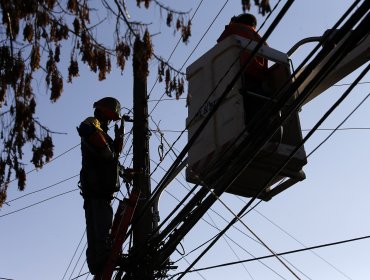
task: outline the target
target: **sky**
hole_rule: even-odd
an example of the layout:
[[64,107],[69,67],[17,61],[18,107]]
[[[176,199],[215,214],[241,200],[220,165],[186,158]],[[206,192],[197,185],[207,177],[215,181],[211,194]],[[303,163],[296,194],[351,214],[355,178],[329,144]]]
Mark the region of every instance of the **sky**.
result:
[[[11,183],[8,194],[9,204],[0,209],[0,279],[71,279],[87,271],[84,248],[86,243],[84,214],[82,206],[83,200],[76,189],[81,165],[80,142],[76,129],[80,122],[93,113],[92,103],[105,96],[112,96],[120,100],[126,114],[132,106],[132,73],[128,62],[125,72],[114,70],[105,81],[99,82],[96,75],[89,72],[86,66],[80,65],[81,75],[70,84],[65,83],[64,93],[58,102],[51,104],[45,86],[41,82],[37,84],[38,116],[50,130],[64,133],[54,135],[54,156],[61,156],[35,172],[31,163],[27,165],[28,174],[26,191],[19,193],[15,182]],[[262,256],[269,255],[269,251],[255,241],[245,224],[270,248],[277,253],[370,235],[370,224],[368,220],[370,190],[369,186],[370,128],[369,121],[369,101],[365,101],[342,127],[351,129],[337,131],[329,140],[310,156],[304,170],[308,178],[267,202],[262,202],[238,223],[226,233],[195,267],[198,268]],[[289,255],[283,260],[302,279],[370,279],[368,256],[370,249],[370,239],[363,240]],[[190,11],[191,16],[195,13],[192,23],[192,35],[188,44],[179,44],[170,60],[171,64],[184,72],[187,67],[216,44],[216,40],[231,17],[242,12],[240,1],[211,0],[163,1],[179,10]],[[304,38],[321,35],[335,24],[353,2],[341,0],[312,1],[296,0],[283,19],[268,39],[269,46],[285,53],[297,42]],[[223,193],[220,199],[189,234],[184,239],[171,258],[179,266],[172,274],[182,271],[201,253],[200,249],[180,260],[182,251],[187,253],[215,235],[218,231],[215,227],[222,229],[233,217],[224,204],[236,214],[246,204],[246,199]],[[184,99],[156,102],[164,93],[163,84],[155,83],[158,62],[150,61],[150,73],[147,87],[150,92],[149,107],[153,109],[150,127],[155,131],[157,123],[168,143],[173,143],[185,127],[187,112]],[[186,275],[185,279],[224,279],[229,276],[235,279],[297,279],[275,257],[270,259],[203,271]],[[179,40],[179,34],[174,35],[173,29],[166,26],[165,18],[154,4],[147,10],[135,8],[136,1],[127,1],[128,10],[133,20],[145,17],[149,23],[156,54],[167,59]],[[303,107],[299,114],[304,135],[340,96],[357,76],[361,68],[345,78]],[[349,96],[320,128],[332,129],[342,122],[370,92],[370,76],[368,73]],[[162,220],[186,193],[190,186],[181,174],[168,187],[161,197],[159,207]],[[318,130],[305,145],[306,152],[310,154],[329,134],[331,130]],[[152,177],[152,188],[154,188],[174,159],[173,154],[169,154]],[[299,49],[291,57],[295,69],[316,44],[310,43]],[[159,134],[153,130],[151,140],[152,170],[158,163]],[[262,36],[286,1],[282,1],[260,32]],[[175,150],[180,151],[187,144],[186,132],[175,145]],[[252,7],[251,12],[257,15],[259,25],[266,19],[257,13],[256,7]],[[121,161],[127,167],[131,161],[131,154]],[[111,41],[110,35],[105,32],[100,35]],[[30,154],[25,154],[25,163],[29,162]],[[45,190],[31,194],[30,193],[51,186]],[[93,279],[86,275],[78,279]],[[270,0],[272,7],[278,0]],[[95,16],[104,18],[105,12]],[[125,150],[129,149],[131,137]],[[126,132],[132,127],[127,124]],[[68,191],[73,192],[57,196]]]

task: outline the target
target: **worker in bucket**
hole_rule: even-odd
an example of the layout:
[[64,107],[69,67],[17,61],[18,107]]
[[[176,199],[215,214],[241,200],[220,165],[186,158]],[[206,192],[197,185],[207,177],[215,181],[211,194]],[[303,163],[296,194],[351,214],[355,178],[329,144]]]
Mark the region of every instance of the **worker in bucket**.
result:
[[[245,69],[242,79],[243,88],[242,89],[243,98],[245,109],[245,113],[246,121],[249,122],[263,106],[266,102],[265,98],[260,97],[270,97],[271,93],[266,83],[268,80],[268,61],[266,58],[256,55]],[[249,40],[258,42],[261,40],[261,36],[256,32],[257,21],[254,15],[247,13],[237,16],[233,16],[231,19],[229,24],[225,26],[225,29],[217,41],[218,43],[222,41],[230,35],[237,35]],[[240,59],[240,65],[242,66],[250,59],[250,54],[248,50],[241,52]],[[265,41],[263,45],[268,45]]]
[[[222,41],[226,38],[231,35],[238,35],[245,38],[250,40],[259,42],[261,40],[261,36],[256,32],[257,21],[254,15],[247,13],[237,16],[233,16],[231,19],[229,24],[225,26],[225,29],[217,41],[218,43]],[[267,67],[268,69],[268,63],[267,59],[259,56],[255,56],[246,69],[244,77],[247,88],[257,92],[261,91],[263,81],[266,77]],[[247,61],[250,55],[246,50],[241,56],[240,63],[242,65]]]
[[105,97],[94,103],[94,117],[89,117],[83,121],[77,129],[81,139],[82,163],[82,168],[80,174],[80,183],[81,193],[84,199],[84,206],[86,222],[87,242],[88,245],[86,253],[88,266],[92,275],[101,275],[104,265],[109,255],[111,247],[110,234],[110,230],[112,225],[113,211],[111,205],[114,193],[119,190],[119,172],[120,166],[118,158],[123,146],[124,125],[122,120],[120,126],[115,123],[115,136],[114,141],[108,134],[108,127],[111,121],[117,121],[121,119],[120,109],[121,110],[120,102],[114,98],[110,97]]

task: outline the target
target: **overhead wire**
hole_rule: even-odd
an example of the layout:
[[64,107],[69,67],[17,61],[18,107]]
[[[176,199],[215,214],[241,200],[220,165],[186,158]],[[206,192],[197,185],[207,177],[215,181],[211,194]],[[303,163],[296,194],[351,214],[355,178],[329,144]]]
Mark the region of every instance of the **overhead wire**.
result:
[[[197,14],[200,7],[203,3],[204,0],[201,0],[198,5],[193,14],[190,20],[193,21],[194,18],[196,14]],[[180,37],[176,45],[172,51],[167,61],[169,61],[177,48],[178,47],[180,43],[182,38]],[[149,113],[150,116],[158,105],[161,100],[162,100],[166,93],[163,93],[159,100],[157,102]],[[159,80],[158,76],[157,78],[150,91],[149,90],[148,98],[149,98],[155,86]],[[182,70],[183,66],[180,68],[180,72]],[[230,0],[226,0],[227,2]],[[203,39],[202,37],[201,41]],[[177,77],[178,73],[176,76]]]
[[[190,185],[188,189],[181,181],[176,178],[175,179],[176,181],[180,183],[180,185],[184,187],[188,192],[186,197],[185,197],[183,201],[179,202],[178,206],[183,205],[184,201],[188,198],[188,196],[192,194],[194,190],[190,190]],[[164,225],[167,221],[173,214],[177,207],[175,207],[173,211],[169,214],[158,228],[154,229],[154,231],[159,231],[159,230],[163,224]],[[238,231],[250,239],[260,244],[258,241],[254,239],[243,231],[236,227],[234,228],[238,230]],[[175,156],[177,156],[176,152],[174,150],[175,148],[171,146],[164,136],[163,138],[164,140],[167,145],[168,145],[169,149],[171,149]],[[214,210],[215,209],[210,208],[210,212],[211,211],[226,222],[228,222],[227,221],[221,214]],[[258,205],[261,201],[255,205],[251,210],[246,213],[248,213]],[[160,130],[158,125],[156,123],[157,127],[157,130],[161,131],[163,130]],[[164,171],[166,170],[162,167],[159,167]],[[154,163],[156,163],[155,161],[151,159]],[[186,182],[186,180],[182,174],[181,174],[185,180]],[[222,201],[221,202],[224,204]]]
[[[152,197],[148,201],[147,205],[151,204],[156,196],[161,192],[161,189],[173,172],[183,159],[183,158],[208,122],[211,117],[220,105],[223,99],[228,93],[232,87],[236,82],[238,77],[242,74],[243,70],[249,65],[251,61],[268,37],[267,34],[272,32],[268,30],[249,57],[249,59],[238,72],[234,79],[230,82],[228,86],[223,92],[223,93],[211,111],[205,118],[202,123],[183,149],[180,154],[168,170],[157,187],[152,193]],[[218,87],[222,81],[230,71],[232,67],[238,60],[237,58],[231,65],[220,80],[204,102],[205,104],[208,99],[215,91]],[[180,139],[190,123],[189,123],[183,131],[177,138],[173,143],[173,146]],[[275,7],[275,9],[280,2],[282,1],[280,0]],[[163,156],[166,157],[167,153]],[[157,167],[152,171],[154,172]]]
[[[210,247],[212,247],[215,242],[214,240],[209,247],[192,263],[194,264],[199,260]],[[242,213],[241,214],[248,208],[255,198],[252,198],[250,202],[238,213]],[[356,15],[357,19],[359,14],[365,10],[363,8],[359,13],[355,13],[355,16],[351,17],[352,22],[351,23],[355,21],[355,17]],[[303,97],[298,97],[298,102],[303,102],[304,99],[307,94],[305,95],[300,95]],[[343,51],[348,45],[348,44],[338,48],[337,52],[338,51]],[[358,39],[362,31],[359,29],[360,31],[356,32],[356,35],[351,36],[353,37],[357,36]],[[318,81],[313,81],[309,86],[308,88],[312,87]],[[366,20],[360,24],[361,28],[366,25]],[[338,102],[331,108],[336,108],[336,107],[342,100],[338,100]],[[180,279],[185,275],[189,268],[178,278]],[[337,58],[330,60],[332,61],[331,63],[335,62],[333,61],[339,61],[337,60],[341,58]],[[324,72],[329,70],[325,69],[322,69],[320,72],[324,73]],[[304,144],[303,143],[309,138],[305,138],[303,142],[302,140],[302,145]],[[326,115],[322,118],[322,120],[326,118],[328,114],[324,114]],[[296,149],[297,150],[293,151],[292,156],[298,150]],[[236,219],[233,219],[233,220],[230,224],[234,223]],[[230,225],[224,230],[226,231]],[[348,22],[347,27],[350,26]],[[316,61],[320,59],[317,57]],[[350,91],[345,92],[348,94]],[[288,110],[287,114],[290,113]],[[364,8],[366,6],[361,6]],[[330,115],[330,110],[328,112]],[[320,125],[320,122],[317,124]],[[330,69],[330,67],[327,68]],[[303,76],[302,75],[301,80]],[[307,87],[306,90],[307,92]]]
[[[329,129],[333,132],[327,137],[312,151],[310,153],[307,157],[307,158],[310,156],[333,135],[336,131],[340,130],[340,128],[353,114],[355,112],[360,108],[370,95],[370,94],[367,94],[362,100],[346,117],[335,129]],[[311,253],[313,253],[317,256],[324,261],[338,272],[348,279],[352,279],[347,275],[345,274],[339,269],[317,254],[313,252]],[[303,246],[306,246],[303,244],[283,229],[274,223],[272,221],[256,210],[255,211],[261,215],[266,219],[272,223],[285,233],[291,237]],[[347,84],[350,85],[352,84]],[[316,129],[319,130],[321,129]]]
[[[283,232],[294,240],[298,243],[305,248],[307,248],[307,246],[296,238],[291,234],[274,222],[263,214],[257,210],[253,210],[257,213],[272,224]],[[313,250],[310,250],[311,253],[318,257],[335,270],[347,279],[352,280],[352,279],[341,270],[325,259]]]
[[[68,153],[77,147],[81,145],[79,144],[76,145],[68,149],[57,156],[44,163],[44,166],[51,163],[52,162]],[[3,182],[2,188],[5,185],[15,181],[18,178],[14,178],[10,180],[4,183]],[[26,176],[27,175],[37,170],[38,170],[38,168],[34,168],[26,172]]]
[[[177,260],[173,262],[176,263],[184,259],[186,260],[186,257],[190,255],[191,253],[196,251],[211,241],[212,241],[212,239],[216,238],[217,234],[215,236],[199,245],[197,247],[186,254],[182,256]],[[244,251],[250,255],[250,256],[255,257],[255,256],[243,247],[241,245],[226,234],[225,233],[226,238],[227,238],[237,246]],[[261,264],[283,279],[285,279],[275,270],[270,267],[264,263],[260,261]],[[203,218],[202,219],[202,220],[211,226],[220,231],[220,230],[217,226],[213,225]],[[176,197],[166,190],[165,192],[166,192],[172,197],[178,201],[179,201]],[[247,233],[241,232],[249,238],[256,242],[258,242],[246,234]],[[157,181],[152,178],[150,179],[157,183]],[[211,209],[213,212],[219,215],[217,212]],[[224,217],[220,216],[226,221],[227,221]],[[236,254],[234,250],[232,250],[235,254]]]
[[[226,235],[227,238],[236,245],[240,248],[244,250],[246,252],[250,254],[249,252],[234,240],[228,236]],[[172,194],[167,190],[164,191],[180,203],[178,204],[182,204],[184,203],[177,198],[177,197]],[[216,226],[213,225],[204,218],[202,218],[203,221],[212,227],[219,231],[221,230]],[[226,223],[227,221],[223,216],[213,209],[210,209],[210,211],[214,213],[224,220]],[[238,229],[240,233],[241,233],[247,237],[255,242],[261,244],[256,240],[254,239],[244,232]],[[210,241],[210,240],[207,240],[206,242],[196,248],[198,249],[203,246]],[[153,182],[157,183],[157,181],[152,178],[150,179],[154,181]],[[158,228],[154,230],[156,231],[160,230]],[[179,260],[175,261],[175,263],[181,259],[182,259],[182,256]],[[182,184],[182,182],[178,180],[179,183]],[[214,238],[215,238],[215,236],[211,238],[211,240]],[[190,255],[189,254],[189,253],[185,255],[186,256]],[[197,250],[193,250],[191,251],[195,251]]]
[[72,257],[62,278],[62,280],[64,280],[65,277],[74,259],[81,244],[84,238],[86,233],[86,229],[85,229],[83,234],[77,246],[77,247],[74,252]]
[[[226,237],[231,238],[227,236],[227,234],[226,233],[223,237],[224,242],[225,242],[233,253],[234,255],[238,260],[239,261],[241,261],[241,259],[239,255],[236,252],[228,241]],[[244,263],[241,263],[242,266],[246,272],[252,280],[256,280],[254,278],[250,272],[247,268]],[[216,223],[215,222],[212,218],[210,214],[208,212],[207,215],[215,227],[217,227]]]
[[[237,242],[235,241],[226,234],[225,234],[227,238],[229,238],[233,243],[252,256],[254,256],[244,248]],[[247,234],[236,227],[235,227],[238,231],[247,237],[255,242],[259,243],[261,246],[261,243],[251,237]],[[200,248],[212,240],[215,236],[208,240],[204,243],[193,250],[190,252],[193,252]],[[210,207],[210,211],[211,211],[227,222],[227,220],[221,215],[216,211],[211,208]],[[169,191],[165,190],[165,191],[178,201],[179,201],[179,205],[182,204],[184,203],[182,202],[180,202],[176,197],[172,195]],[[176,178],[175,178],[180,184],[188,190],[182,182]],[[163,224],[165,223],[169,216],[170,218],[171,214],[170,213],[163,222]],[[212,226],[210,223],[203,218],[202,218],[206,223]],[[158,231],[160,227],[159,227],[154,230],[154,231]],[[175,263],[182,259],[182,256],[179,260],[175,261]],[[193,192],[188,192],[188,194],[191,194]],[[216,227],[216,229],[220,231],[220,229]],[[184,256],[187,256],[191,253],[189,253]],[[152,180],[157,183],[153,178]],[[256,207],[258,205],[257,203]]]
[[[356,130],[370,130],[370,127],[355,127],[341,128],[337,127],[339,128],[320,128],[316,130],[319,131],[339,131]],[[309,131],[312,129],[302,129],[302,131]]]
[[370,93],[363,98],[363,99],[347,116],[326,138],[310,152],[307,156],[307,158],[310,156],[320,148],[335,132],[352,116],[362,105],[367,99],[370,95]]
[[[336,129],[336,130],[350,117],[354,112],[355,111],[359,108],[359,107],[366,99],[366,98],[370,95],[366,96],[364,100],[355,108],[349,116],[347,116],[347,117]],[[325,261],[334,268],[340,272],[340,270],[339,270],[325,260],[323,261]],[[345,275],[347,278],[349,277]]]
[[[78,264],[79,263],[83,253],[84,253],[87,246],[87,244],[86,242],[83,248],[82,247],[81,253],[80,253],[78,258],[74,266],[70,275],[68,279],[71,280],[74,272],[75,272],[76,269]],[[85,265],[86,259],[82,266],[83,267]],[[79,274],[80,276],[80,273]]]
[[[332,107],[316,125],[315,127],[317,127],[321,125],[321,124],[335,108],[339,105],[341,101],[343,101],[346,96],[348,96],[348,95],[357,83],[360,79],[361,80],[364,75],[368,72],[370,68],[370,63],[360,74],[356,79],[354,83],[352,84],[350,88],[346,90],[342,97],[338,99],[338,100]],[[249,202],[239,213],[238,216],[245,211],[248,207]],[[215,243],[219,237],[214,239],[213,239],[212,243]],[[190,270],[185,270],[183,275],[187,273],[185,272]],[[209,247],[210,249],[211,245],[210,244],[207,248]],[[226,228],[224,230],[226,233]],[[236,220],[235,217],[234,220]]]
[[40,204],[55,198],[71,193],[76,191],[79,189],[73,189],[68,191],[67,191],[53,196],[38,202],[32,204],[16,210],[0,215],[0,218],[2,218],[9,215],[14,214],[21,211],[25,210],[29,208]]
[[[288,251],[280,253],[277,254],[280,256],[286,255],[290,254],[293,254],[306,251],[311,250],[322,248],[339,245],[341,244],[354,242],[370,238],[370,235],[366,236],[364,236],[345,240],[318,245],[305,248]],[[272,254],[270,255],[243,260],[242,261],[225,263],[217,265],[205,267],[204,268],[196,269],[188,271],[189,273],[198,271],[202,271],[212,269],[224,267],[238,264],[241,262],[245,262],[243,263],[270,258],[272,258],[275,256]],[[179,275],[183,272],[178,272],[180,273],[175,274],[175,276]]]
[[[263,37],[262,42],[264,42],[266,40],[267,34],[265,34],[264,39]],[[268,33],[268,34],[271,33],[271,29]],[[259,45],[262,46],[262,44]],[[255,48],[258,49],[258,48],[259,47]],[[255,53],[254,54],[255,56]]]
[[[180,70],[182,69],[193,54],[203,40],[218,17],[226,6],[229,1],[230,0],[226,0],[219,11],[218,12],[206,30],[203,34],[200,40],[199,40],[194,48],[181,67]],[[177,143],[177,141],[181,138],[183,134],[186,130],[186,127],[180,134],[178,138],[174,141],[173,146]],[[150,115],[151,115],[160,102],[158,101],[152,109],[149,114]],[[158,166],[157,166],[153,169],[152,174],[157,170]],[[165,93],[161,96],[160,100],[162,99],[165,94]],[[201,4],[203,1],[203,0],[199,3]],[[199,7],[198,5],[198,8],[195,10],[197,11]],[[163,156],[166,157],[166,154]],[[281,0],[279,0],[280,3]]]
[[[172,57],[177,48],[182,40],[182,37],[180,37],[171,53],[167,60],[167,64]],[[198,11],[204,0],[201,0],[198,5],[190,20],[190,21],[194,21],[193,20]],[[148,99],[149,99],[151,94],[159,80],[158,76],[157,78],[150,91],[149,90]],[[161,98],[160,98],[158,102],[160,102],[162,99],[164,95],[164,93]],[[154,109],[148,114],[150,115]],[[182,67],[181,69],[178,71],[181,71]]]
[[[352,87],[352,89],[346,91],[342,96],[343,97],[339,99],[333,107],[335,107],[335,106],[338,102],[339,101],[344,97],[349,94],[349,93],[360,79],[368,72],[370,67],[369,67],[370,65],[370,63],[358,77],[355,82],[351,85]],[[359,106],[355,107],[358,108],[358,107]]]
[[[10,205],[11,204],[8,204],[17,200],[22,199],[30,195],[41,192],[56,186],[60,184],[70,180],[79,176],[81,174],[77,174],[72,176],[57,182],[52,184],[48,186],[31,192],[20,196],[13,199],[9,200],[5,202],[9,207]],[[57,197],[64,194],[69,193],[67,192],[51,197],[50,197],[47,199],[36,203],[28,206],[24,208],[25,209],[39,204],[43,202]],[[125,157],[126,160],[127,155],[125,154],[126,155],[121,155],[120,158]],[[73,190],[77,190],[79,189],[75,189]],[[22,209],[19,210],[23,210],[23,208]]]
[[[203,246],[212,240],[215,236],[199,246],[195,249],[193,250],[189,253],[183,256],[178,260],[173,262],[175,263],[189,255],[190,253],[195,251]],[[225,235],[226,237],[236,245],[246,252],[250,255],[253,256],[251,253],[244,248],[237,242],[235,241],[226,234]],[[221,215],[216,211],[211,208],[210,210],[216,214],[220,217],[225,221],[227,222],[227,220]],[[248,235],[244,232],[238,229],[241,233],[247,236],[247,237],[260,244],[262,244]],[[165,192],[166,192],[179,202],[181,203],[178,204],[182,204],[176,197],[169,192],[169,191],[165,190]],[[205,222],[220,231],[220,229],[214,225],[211,224],[203,218],[201,219],[205,221]],[[229,246],[235,255],[238,257],[236,253],[232,248],[231,246],[224,237],[225,241]],[[279,275],[276,271],[266,265],[267,264],[261,263],[265,266],[278,275]],[[188,190],[182,182],[176,178],[175,178],[180,184]],[[244,265],[243,266],[251,277],[253,280],[253,278],[249,272]],[[210,219],[214,222],[210,215],[209,214]],[[158,227],[155,231],[156,231],[160,230],[159,229]],[[176,154],[173,150],[173,152],[176,157]],[[157,183],[154,179],[152,178],[153,181]],[[168,146],[170,144],[166,141]],[[192,192],[187,193],[191,195]],[[171,216],[171,214],[167,216]],[[159,129],[159,127],[156,128]]]
[[62,180],[58,182],[48,186],[31,192],[20,196],[5,202],[9,205],[9,203],[10,203],[23,198],[30,195],[46,190],[58,185],[65,182],[70,180],[80,175],[78,174],[75,175],[70,177]]

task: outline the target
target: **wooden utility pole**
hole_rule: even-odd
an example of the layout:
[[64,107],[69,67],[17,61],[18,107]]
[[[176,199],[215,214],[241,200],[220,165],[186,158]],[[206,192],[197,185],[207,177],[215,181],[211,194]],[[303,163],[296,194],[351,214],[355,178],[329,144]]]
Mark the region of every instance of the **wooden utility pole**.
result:
[[[146,59],[146,48],[144,43],[140,38],[136,38],[134,46],[133,61],[133,108],[134,112],[133,135],[133,166],[135,173],[133,183],[134,188],[140,192],[140,196],[136,210],[136,216],[134,216],[135,225],[133,231],[133,249],[145,248],[148,237],[152,232],[153,228],[153,219],[152,206],[143,213],[144,208],[151,194],[150,173],[149,143],[150,133],[148,123],[147,83],[148,67],[148,62]],[[134,280],[153,280],[153,272],[150,268],[151,266],[147,264],[145,258],[137,262],[133,272]]]

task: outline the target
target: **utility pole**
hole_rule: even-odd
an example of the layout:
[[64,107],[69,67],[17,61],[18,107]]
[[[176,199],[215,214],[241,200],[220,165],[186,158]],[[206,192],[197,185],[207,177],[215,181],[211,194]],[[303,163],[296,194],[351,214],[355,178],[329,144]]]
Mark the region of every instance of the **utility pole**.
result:
[[[140,191],[140,195],[136,210],[136,214],[134,217],[134,221],[138,219],[133,230],[133,249],[145,248],[146,242],[153,229],[153,218],[152,207],[143,212],[145,206],[151,194],[150,173],[149,143],[150,133],[148,123],[147,81],[148,69],[148,62],[146,59],[146,47],[143,41],[138,36],[134,42],[133,65],[133,109],[134,113],[133,134],[133,168],[135,172],[133,183],[134,189]],[[151,266],[147,264],[145,260],[138,260],[133,272],[134,280],[153,280],[153,272],[150,268]]]

